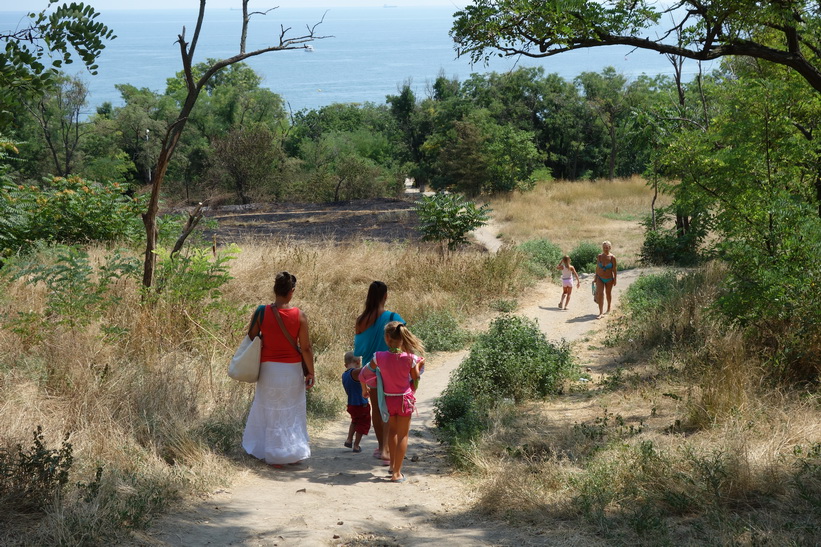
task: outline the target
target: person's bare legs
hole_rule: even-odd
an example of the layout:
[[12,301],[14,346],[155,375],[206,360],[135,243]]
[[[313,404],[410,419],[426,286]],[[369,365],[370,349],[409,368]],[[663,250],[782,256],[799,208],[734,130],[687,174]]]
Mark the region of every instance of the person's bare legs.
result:
[[603,317],[603,310],[604,298],[605,286],[609,284],[607,284],[600,282],[596,282],[596,299],[598,304],[599,310],[599,318]]
[[381,415],[378,404],[378,393],[377,388],[369,387],[370,399],[372,415],[372,422],[374,431],[377,439],[379,452],[382,459],[387,460],[389,457],[389,451],[387,443],[387,436],[388,424],[382,421]]
[[566,291],[566,298],[564,304],[564,309],[566,310],[568,306],[571,297],[572,291],[572,287],[565,287]]
[[391,416],[389,422],[389,428],[388,443],[390,455],[390,459],[391,480],[395,482],[404,478],[401,472],[403,462],[407,449],[409,431],[411,420],[411,416]]
[[[609,313],[611,308],[611,295],[612,289],[614,282],[610,282],[605,285],[606,290],[607,308],[607,313]],[[601,309],[601,305],[600,303],[600,307]]]
[[355,438],[353,444],[353,450],[357,452],[361,451],[360,443],[363,436],[364,435],[360,432],[356,432]]

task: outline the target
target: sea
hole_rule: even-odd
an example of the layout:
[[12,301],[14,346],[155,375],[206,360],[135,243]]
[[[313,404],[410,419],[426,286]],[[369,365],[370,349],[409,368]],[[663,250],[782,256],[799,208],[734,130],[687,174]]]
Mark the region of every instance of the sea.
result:
[[[450,32],[456,8],[385,6],[378,7],[280,8],[251,18],[246,50],[250,51],[275,44],[284,30],[289,37],[306,35],[312,27],[317,39],[310,43],[313,49],[264,53],[246,61],[263,79],[263,85],[281,96],[289,110],[316,109],[335,103],[366,103],[384,104],[388,95],[394,95],[407,82],[419,98],[427,96],[431,85],[439,75],[464,81],[473,73],[504,72],[520,67],[538,66],[569,81],[583,72],[599,72],[610,65],[631,80],[640,75],[672,74],[672,67],[666,57],[654,52],[618,46],[573,51],[547,58],[493,56],[487,63],[472,64],[467,57],[457,58]],[[187,41],[192,40],[197,14],[196,9],[183,10],[100,10],[99,20],[113,30],[117,38],[108,42],[99,59],[97,75],[92,75],[77,63],[66,66],[68,74],[81,76],[89,88],[88,115],[105,101],[121,107],[124,102],[114,85],[127,84],[161,93],[165,91],[166,80],[182,69],[178,37],[183,33]],[[207,9],[194,57],[195,64],[211,58],[223,59],[238,54],[242,11],[230,8]],[[0,11],[0,31],[11,31],[25,24],[24,12]],[[690,78],[699,70],[696,62],[685,62],[685,77]]]

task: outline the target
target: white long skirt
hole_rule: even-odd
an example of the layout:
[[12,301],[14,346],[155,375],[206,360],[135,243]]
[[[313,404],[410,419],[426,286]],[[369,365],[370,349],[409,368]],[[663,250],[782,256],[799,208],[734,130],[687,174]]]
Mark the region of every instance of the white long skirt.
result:
[[305,384],[300,363],[263,362],[260,366],[260,373],[254,398],[243,435],[242,445],[247,453],[270,464],[285,464],[297,462],[311,456],[307,429],[306,398]]

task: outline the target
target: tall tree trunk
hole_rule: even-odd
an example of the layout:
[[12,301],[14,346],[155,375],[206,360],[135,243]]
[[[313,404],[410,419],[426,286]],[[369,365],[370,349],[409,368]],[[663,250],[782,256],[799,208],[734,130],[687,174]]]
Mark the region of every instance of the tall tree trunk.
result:
[[[146,234],[146,247],[144,259],[143,286],[152,287],[156,267],[157,223],[160,190],[171,159],[200,92],[206,84],[219,70],[253,56],[268,52],[298,49],[305,49],[307,43],[324,37],[315,36],[315,28],[323,22],[324,18],[308,29],[307,34],[292,38],[285,38],[289,28],[281,27],[278,44],[250,52],[241,52],[233,57],[216,61],[210,65],[199,79],[195,81],[192,69],[194,55],[204,20],[206,0],[200,0],[200,6],[191,44],[185,41],[185,26],[178,38],[187,92],[186,98],[176,119],[169,127],[163,139],[156,166],[151,175],[151,194],[146,212],[142,216]],[[243,15],[247,10],[247,0],[243,0]],[[243,23],[243,33],[247,26],[248,20],[244,17]]]

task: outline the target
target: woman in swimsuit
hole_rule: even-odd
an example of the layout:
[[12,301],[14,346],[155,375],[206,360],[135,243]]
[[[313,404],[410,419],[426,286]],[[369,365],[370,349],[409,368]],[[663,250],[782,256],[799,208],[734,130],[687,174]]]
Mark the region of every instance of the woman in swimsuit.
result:
[[[596,300],[599,306],[599,319],[605,313],[609,313],[611,306],[611,296],[612,288],[616,285],[617,277],[617,264],[616,257],[610,254],[611,244],[608,240],[602,243],[602,253],[597,256],[596,275]],[[607,311],[603,312],[604,295],[606,295],[607,301]]]

